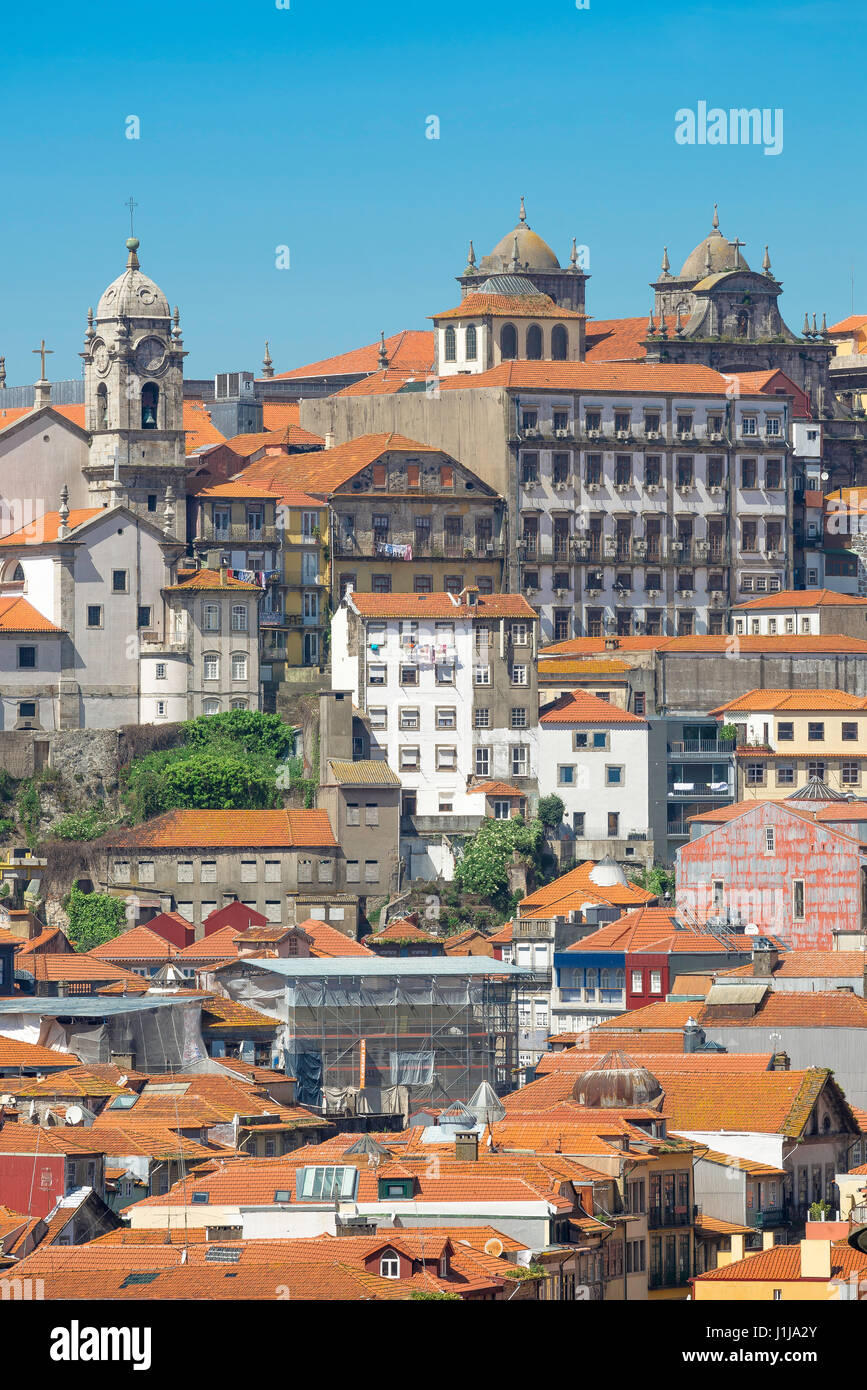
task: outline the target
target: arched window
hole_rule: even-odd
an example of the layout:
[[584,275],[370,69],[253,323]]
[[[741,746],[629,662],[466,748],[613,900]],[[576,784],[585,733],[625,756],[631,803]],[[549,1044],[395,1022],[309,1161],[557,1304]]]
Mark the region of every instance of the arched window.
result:
[[400,1267],[399,1258],[395,1252],[391,1251],[387,1251],[381,1256],[380,1265],[380,1276],[384,1278],[394,1279],[398,1279],[400,1275]]
[[513,324],[504,324],[501,330],[500,337],[500,348],[502,360],[512,360],[517,358],[517,333]]
[[530,360],[540,360],[542,357],[542,335],[541,328],[537,325],[532,325],[527,329],[526,340],[526,357]]
[[220,713],[220,700],[211,698],[203,701],[202,711],[204,715],[214,715]]
[[20,563],[16,563],[11,576],[11,582],[16,583],[25,581],[25,574],[22,566]]
[[205,681],[215,681],[220,679],[220,659],[218,653],[205,653],[203,659],[203,676]]
[[466,329],[465,350],[466,361],[474,361],[477,359],[477,331],[475,325],[471,325]]
[[749,333],[749,315],[746,311],[742,310],[737,313],[737,337],[747,337]]
[[445,360],[452,362],[456,360],[456,334],[453,325],[446,326],[444,337],[444,344]]
[[159,395],[159,387],[154,383],[148,382],[143,387],[141,396],[142,404],[141,421],[143,429],[157,429],[157,414]]
[[551,341],[552,347],[552,360],[567,360],[568,344],[568,337],[566,328],[563,324],[558,324],[553,328]]
[[107,388],[105,383],[100,383],[97,388],[96,397],[96,429],[104,429],[107,425]]

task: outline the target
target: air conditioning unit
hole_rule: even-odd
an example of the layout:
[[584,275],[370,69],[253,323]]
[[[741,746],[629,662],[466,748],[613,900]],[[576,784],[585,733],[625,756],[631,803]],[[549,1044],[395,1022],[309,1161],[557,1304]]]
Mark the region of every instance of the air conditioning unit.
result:
[[688,492],[694,490],[694,483],[691,481],[677,481],[676,486],[677,490],[681,492]]
[[615,485],[615,490],[621,495],[622,495],[630,491],[632,487],[632,483],[619,483]]
[[694,590],[690,589],[679,589],[678,594],[681,599],[685,601],[694,597]]
[[559,588],[555,591],[555,595],[558,600],[564,600],[567,596],[569,591],[565,589]]
[[721,442],[724,437],[721,431],[711,431],[708,437],[711,441],[716,442]]
[[646,432],[646,438],[649,440],[658,440],[660,437],[660,432],[655,430],[651,430]]
[[596,482],[587,482],[585,485],[586,490],[589,492],[594,492],[598,491],[600,484]]
[[494,549],[494,545],[493,541],[486,541],[485,548],[488,553],[492,553]]
[[534,585],[532,586],[525,586],[525,592],[529,594],[534,594],[538,592],[538,587]]
[[557,429],[555,432],[555,437],[560,438],[567,438],[569,435],[569,431],[566,429]]
[[776,560],[779,556],[780,552],[776,549],[768,549],[766,552],[767,558],[770,560]]
[[723,490],[721,486],[716,484],[708,486],[708,491],[710,495],[717,495],[721,494]]
[[588,429],[587,434],[588,438],[592,440],[599,440],[601,432],[599,429]]
[[624,442],[630,439],[630,432],[627,430],[619,430],[615,433],[618,440]]
[[658,598],[659,592],[657,589],[648,589],[647,592],[648,599],[655,601]]
[[540,431],[538,427],[528,427],[523,431],[526,437],[539,437]]
[[587,591],[588,597],[593,598],[597,598],[602,592],[601,588],[595,587],[588,587]]
[[652,483],[645,485],[645,490],[650,494],[656,494],[659,490],[659,484]]

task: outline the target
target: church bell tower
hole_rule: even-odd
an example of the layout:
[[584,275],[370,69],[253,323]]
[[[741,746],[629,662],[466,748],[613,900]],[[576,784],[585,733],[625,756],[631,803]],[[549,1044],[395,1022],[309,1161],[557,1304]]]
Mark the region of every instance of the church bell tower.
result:
[[85,425],[92,438],[85,472],[93,505],[108,505],[120,500],[170,532],[173,537],[183,539],[185,520],[185,438],[183,426],[183,345],[177,308],[171,314],[167,299],[157,285],[141,272],[137,253],[140,240],[131,236],[126,243],[128,255],[125,271],[107,287],[99,301],[95,317],[89,309],[83,356],[85,367]]

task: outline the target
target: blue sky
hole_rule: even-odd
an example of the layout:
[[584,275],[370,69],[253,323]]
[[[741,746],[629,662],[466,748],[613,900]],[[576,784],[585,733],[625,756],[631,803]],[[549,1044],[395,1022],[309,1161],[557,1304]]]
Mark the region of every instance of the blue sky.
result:
[[[862,114],[866,11],[856,3],[666,5],[600,0],[579,11],[572,0],[439,1],[431,6],[330,0],[270,0],[74,5],[49,2],[4,10],[0,129],[3,139],[3,214],[0,220],[0,354],[6,355],[9,385],[36,379],[32,349],[45,335],[53,377],[78,376],[86,309],[123,266],[129,221],[123,203],[134,194],[142,266],[181,307],[189,376],[247,368],[258,372],[267,336],[278,372],[413,326],[454,303],[470,236],[480,257],[515,224],[520,193],[526,195],[529,222],[566,262],[573,234],[590,248],[589,312],[597,317],[647,313],[664,242],[675,271],[708,229],[716,199],[724,234],[746,241],[744,256],[757,269],[768,241],[786,320],[799,329],[806,308],[835,320],[850,312],[853,267],[856,309],[867,310]],[[675,111],[710,106],[783,108],[784,144],[776,158],[753,146],[680,146],[674,140]],[[290,247],[290,270],[275,268],[276,247]],[[141,119],[140,140],[124,137],[129,115]],[[429,115],[440,117],[440,139],[424,138]]]

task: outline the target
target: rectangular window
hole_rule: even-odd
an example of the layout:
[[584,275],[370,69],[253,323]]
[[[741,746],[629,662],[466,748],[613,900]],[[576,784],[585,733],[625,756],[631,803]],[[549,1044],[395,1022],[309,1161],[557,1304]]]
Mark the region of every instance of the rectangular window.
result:
[[378,803],[365,803],[365,825],[371,827],[375,827],[379,825],[380,815],[380,809]]
[[368,669],[368,684],[372,686],[382,685],[386,685],[386,666],[382,664],[370,665]]
[[232,668],[232,677],[233,681],[245,681],[247,677],[248,666],[247,665],[248,659],[246,654],[242,653],[234,653],[231,658]]
[[36,657],[36,646],[32,645],[18,646],[17,653],[17,663],[19,669],[36,669],[37,664]]
[[517,686],[526,686],[528,683],[528,666],[521,664],[519,665],[513,665],[511,669],[511,684]]
[[558,784],[564,786],[575,786],[576,769],[574,765],[558,765]]
[[799,921],[804,920],[805,914],[805,884],[803,879],[794,879],[792,885],[792,894],[793,916],[794,920]]
[[129,861],[115,861],[114,872],[114,879],[116,883],[130,883],[130,865]]
[[355,883],[360,882],[360,862],[357,860],[346,860],[346,879],[347,883]]
[[439,729],[456,729],[456,707],[437,707],[436,712],[436,727]]
[[399,675],[399,683],[404,686],[417,686],[419,682],[419,674],[417,666],[413,665],[401,665]]
[[776,772],[776,786],[794,786],[795,782],[795,770],[794,766],[788,765],[778,765]]
[[278,859],[268,859],[266,858],[264,862],[264,876],[265,882],[276,883],[281,882],[281,861]]
[[661,971],[657,970],[650,970],[650,994],[661,994],[662,990],[662,982]]
[[474,711],[474,727],[477,729],[485,729],[490,727],[490,712],[489,708],[476,708]]
[[209,882],[217,882],[217,865],[216,860],[208,860],[202,859],[200,866],[200,880],[202,883]]
[[215,654],[209,654],[204,657],[203,667],[204,669],[204,679],[207,681],[215,681],[219,679],[219,656]]
[[529,748],[525,745],[512,745],[511,754],[511,771],[513,776],[527,776],[529,769]]
[[772,853],[775,851],[775,829],[769,826],[765,831],[765,851]]
[[474,685],[491,685],[491,669],[489,665],[478,665],[474,667]]
[[526,707],[512,707],[510,713],[510,725],[512,729],[524,729],[527,725],[527,711]]
[[778,721],[777,734],[778,741],[793,741],[794,737],[794,725],[792,721]]
[[377,860],[365,860],[365,882],[369,884],[378,882],[379,876],[379,868]]
[[355,826],[361,824],[360,803],[347,803],[346,810],[346,821],[347,825]]
[[163,662],[157,662],[155,666],[155,678],[158,680],[165,680],[167,677],[167,664]]
[[619,813],[610,812],[607,817],[608,823],[608,838],[619,838],[619,830],[620,818]]
[[842,724],[842,741],[858,741],[858,726],[856,722],[850,722],[844,721]]
[[744,489],[753,489],[756,487],[757,475],[757,463],[755,459],[743,459],[741,467],[741,484]]
[[405,730],[418,730],[420,727],[420,712],[418,707],[401,707],[398,712],[399,728]]
[[451,746],[436,746],[436,770],[454,770],[457,765],[457,751],[455,747]]
[[121,569],[116,569],[112,571],[112,593],[128,593],[128,571]]
[[400,749],[400,769],[412,771],[419,769],[420,751],[417,746],[402,746]]
[[808,721],[808,741],[824,741],[824,722],[820,721]]
[[435,670],[436,672],[436,685],[443,685],[448,684],[453,685],[455,682],[455,665],[451,662],[437,662]]
[[371,729],[378,730],[382,730],[387,728],[387,707],[374,707],[370,706],[368,712],[370,720]]
[[87,624],[88,628],[101,628],[103,625],[103,608],[99,605],[88,605],[87,610]]
[[490,749],[478,746],[475,750],[475,775],[485,777],[490,775]]
[[243,883],[257,882],[257,866],[255,858],[240,859],[240,881]]
[[206,631],[220,631],[220,605],[206,602],[203,606],[203,629]]
[[177,860],[177,881],[180,883],[191,883],[194,881],[193,872],[193,860]]
[[318,879],[320,883],[328,883],[332,882],[333,878],[334,861],[329,858],[324,858],[319,861],[318,868]]
[[858,762],[844,760],[841,764],[840,780],[842,785],[852,787],[860,784],[860,766]]
[[623,785],[624,781],[624,768],[620,766],[607,765],[605,769],[606,781],[606,786],[618,787]]
[[248,629],[248,611],[246,605],[233,605],[231,612],[231,630],[238,632],[246,632]]

